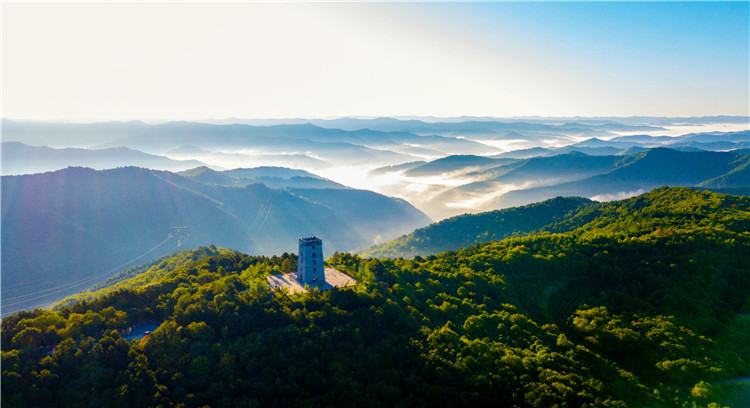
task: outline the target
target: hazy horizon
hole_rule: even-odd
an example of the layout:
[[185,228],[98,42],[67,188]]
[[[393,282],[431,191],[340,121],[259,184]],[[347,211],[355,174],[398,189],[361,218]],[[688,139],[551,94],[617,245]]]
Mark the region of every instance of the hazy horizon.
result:
[[659,119],[679,119],[725,117],[750,119],[750,113],[742,115],[738,114],[684,115],[639,115],[615,116],[611,115],[591,116],[580,115],[562,116],[529,115],[521,116],[486,116],[464,115],[457,116],[407,115],[386,116],[382,115],[335,115],[318,117],[314,116],[260,117],[226,117],[204,118],[144,118],[140,117],[122,118],[62,119],[46,118],[0,117],[0,120],[6,120],[18,122],[26,122],[84,124],[112,122],[141,122],[151,124],[161,124],[173,122],[189,122],[219,124],[239,124],[244,122],[263,121],[273,122],[278,121],[302,121],[352,119],[383,119],[418,120],[430,123],[441,122],[449,122],[470,120],[487,121],[548,121],[587,120],[634,119],[640,118]]

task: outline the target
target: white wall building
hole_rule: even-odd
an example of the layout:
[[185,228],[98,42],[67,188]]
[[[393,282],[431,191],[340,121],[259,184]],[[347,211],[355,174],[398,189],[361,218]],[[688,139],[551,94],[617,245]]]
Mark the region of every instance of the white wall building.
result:
[[304,284],[325,282],[324,261],[322,247],[322,240],[316,237],[299,238],[299,247],[297,273],[297,279]]

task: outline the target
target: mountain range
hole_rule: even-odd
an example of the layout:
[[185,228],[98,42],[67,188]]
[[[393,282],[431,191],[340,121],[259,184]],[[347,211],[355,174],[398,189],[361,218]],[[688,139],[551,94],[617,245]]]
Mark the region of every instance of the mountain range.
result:
[[[336,183],[372,190],[405,199],[433,218],[438,218],[529,203],[560,195],[579,195],[603,199],[622,197],[672,182],[660,176],[660,165],[639,186],[637,182],[614,184],[610,190],[560,186],[558,194],[548,190],[519,191],[579,181],[615,169],[590,167],[580,155],[528,163],[522,161],[579,153],[607,157],[604,161],[628,162],[635,155],[651,149],[667,148],[681,152],[721,151],[742,154],[750,145],[750,131],[742,129],[742,117],[670,118],[513,118],[507,119],[466,117],[462,118],[373,118],[258,120],[231,120],[218,123],[196,122],[170,122],[154,124],[139,122],[116,122],[81,124],[32,123],[3,120],[3,140],[38,146],[39,160],[31,154],[4,155],[5,168],[21,172],[55,170],[71,164],[99,168],[130,165],[181,172],[201,165],[217,171],[264,166],[289,167],[317,172]],[[744,186],[744,172],[735,172],[734,176],[710,175],[726,187]],[[544,166],[558,160],[570,160],[571,166],[541,173],[541,177],[532,176],[534,165]],[[272,186],[309,187],[309,179],[297,185],[264,180]],[[48,150],[45,146],[56,148],[85,148],[89,151]],[[53,156],[67,156],[67,160],[56,160]],[[622,156],[621,161],[609,156]],[[511,172],[517,164],[519,171]]]
[[[437,167],[444,170],[431,173],[424,172],[420,174],[449,176],[448,171],[460,178],[459,185],[444,189],[429,200],[434,202],[429,213],[438,218],[459,214],[464,212],[505,208],[541,201],[558,196],[580,196],[604,201],[629,196],[661,186],[690,186],[711,188],[726,187],[742,187],[750,185],[749,169],[750,155],[741,152],[685,151],[666,148],[649,148],[631,154],[594,156],[578,152],[548,156],[533,157],[525,159],[493,159],[481,157],[479,161],[467,160],[465,156],[452,156],[410,168],[402,172],[411,176],[419,173],[420,169]],[[449,167],[442,163],[453,163]],[[498,160],[494,166],[492,160]]]
[[[269,255],[295,251],[298,237],[315,235],[323,239],[327,253],[360,249],[430,223],[430,219],[405,201],[362,190],[350,189],[317,177],[299,177],[303,173],[286,169],[241,169],[219,174],[230,178],[232,186],[200,181],[207,171],[182,174],[130,167],[100,171],[83,168],[69,168],[55,172],[2,178],[2,281],[3,313],[50,302],[104,279],[128,266],[183,248],[212,244],[241,249],[250,253]],[[303,185],[307,188],[272,188],[258,182],[258,178],[285,184]],[[235,185],[238,180],[251,181],[245,185]]]
[[31,146],[18,142],[3,142],[1,147],[2,153],[2,175],[14,175],[38,173],[58,170],[72,166],[90,167],[97,170],[129,166],[141,167],[159,170],[180,171],[203,165],[199,160],[175,160],[165,156],[150,154],[124,147],[97,149],[71,148],[52,148],[45,146]]
[[[2,257],[4,307],[28,307],[47,302],[112,275],[123,268],[183,248],[212,243],[256,254],[276,254],[295,250],[289,243],[304,235],[320,235],[331,250],[361,250],[430,223],[428,216],[439,220],[460,214],[521,206],[565,195],[603,202],[636,195],[664,185],[695,187],[743,195],[750,186],[750,131],[693,132],[678,136],[663,135],[673,123],[659,119],[651,121],[582,119],[569,120],[462,118],[439,121],[386,118],[276,123],[224,124],[173,122],[158,124],[119,122],[84,124],[29,123],[3,120]],[[504,230],[486,234],[496,238],[530,232],[509,222]],[[487,231],[468,231],[463,246]],[[115,169],[104,171],[66,167],[70,165]],[[703,118],[695,122],[723,120],[738,122],[737,118]],[[549,223],[543,215],[536,220],[536,230]],[[531,147],[503,153],[510,145]],[[394,198],[348,186],[377,190]],[[407,241],[420,255],[426,249]],[[52,173],[6,176],[47,171]],[[433,248],[456,249],[435,244]]]
[[[747,166],[750,161],[750,155],[727,152],[685,152],[664,148],[656,148],[624,157],[612,170],[574,181],[569,181],[554,185],[511,191],[491,201],[489,205],[499,208],[521,205],[556,196],[582,196],[590,198],[604,200],[620,197],[624,195],[631,195],[635,192],[644,192],[660,186],[733,187],[746,186],[750,183],[750,179],[742,176],[747,174]],[[719,180],[725,180],[726,184],[719,186]]]
[[242,186],[250,184],[259,183],[275,188],[298,188],[347,189],[348,187],[303,170],[291,169],[281,167],[263,166],[255,168],[242,168],[220,171],[213,170],[204,166],[177,173],[181,176],[205,183],[232,186]]

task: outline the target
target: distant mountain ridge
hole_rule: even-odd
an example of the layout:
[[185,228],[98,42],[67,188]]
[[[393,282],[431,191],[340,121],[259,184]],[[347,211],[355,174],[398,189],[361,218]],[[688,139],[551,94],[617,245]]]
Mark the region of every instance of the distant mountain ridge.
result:
[[[638,147],[628,148],[629,155],[589,155],[574,151],[565,154],[531,157],[523,159],[451,156],[402,170],[405,175],[419,174],[420,169],[435,169],[431,172],[422,171],[425,176],[430,176],[453,173],[462,184],[442,190],[432,198],[431,214],[437,218],[457,215],[463,212],[482,211],[520,206],[545,200],[559,196],[578,196],[604,201],[636,195],[661,186],[669,186],[729,188],[750,186],[749,167],[750,155],[742,150],[726,152],[695,150],[686,147],[675,149],[662,147],[646,149]],[[492,166],[492,160],[502,164]]]
[[[484,117],[433,118],[405,118],[368,118],[257,120],[236,120],[199,122],[59,124],[4,121],[3,137],[5,141],[63,143],[69,136],[72,143],[103,147],[125,146],[129,149],[140,149],[149,154],[167,155],[171,158],[197,160],[192,166],[173,168],[147,163],[118,162],[117,166],[135,165],[181,172],[202,165],[219,172],[226,169],[277,166],[300,168],[323,173],[340,183],[361,186],[406,199],[435,218],[526,204],[561,195],[573,195],[605,200],[630,196],[662,185],[709,186],[716,188],[743,188],[747,170],[739,169],[740,161],[723,173],[707,173],[697,181],[673,181],[671,167],[690,166],[686,162],[648,164],[642,161],[628,165],[650,167],[640,179],[620,180],[628,172],[609,175],[610,189],[603,181],[615,168],[604,164],[598,167],[586,163],[597,161],[581,154],[626,165],[639,153],[660,148],[695,154],[705,151],[728,151],[739,155],[750,146],[750,131],[741,129],[739,117],[673,118],[517,118],[503,119]],[[292,177],[260,176],[244,177],[205,173],[193,175],[196,179],[224,185],[244,185],[258,181],[272,187],[307,188],[338,188],[342,186],[306,176]],[[542,168],[561,160],[570,160],[571,166]],[[370,183],[354,181],[359,176],[373,178]],[[89,166],[82,159],[77,161],[62,164]],[[664,160],[680,159],[679,155]]]
[[265,166],[254,168],[246,168],[218,171],[203,166],[178,173],[179,175],[202,182],[230,186],[241,186],[256,183],[261,183],[269,187],[278,188],[302,188],[345,189],[350,188],[341,184],[305,171],[278,167]]
[[124,147],[117,147],[102,149],[65,148],[52,148],[45,146],[30,146],[20,142],[2,142],[2,175],[11,175],[28,174],[59,170],[71,166],[80,166],[93,168],[99,170],[130,166],[142,167],[160,170],[180,171],[204,164],[198,160],[176,160],[163,156],[150,154]]
[[430,162],[405,170],[404,174],[409,176],[416,177],[433,176],[455,172],[465,172],[471,169],[483,169],[492,166],[497,166],[514,162],[512,159],[496,159],[482,156],[470,155],[453,155],[434,160]]
[[[710,152],[706,151],[686,152],[665,148],[655,148],[624,157],[618,166],[607,172],[582,179],[549,186],[511,191],[497,198],[490,204],[501,208],[522,205],[557,196],[576,196],[593,197],[605,195],[615,197],[619,194],[629,194],[648,191],[654,188],[667,185],[689,187],[698,186],[712,179],[736,172],[738,167],[745,166],[750,159],[750,155],[725,152]],[[737,187],[750,185],[750,181],[732,177],[727,179],[733,184],[723,187]]]

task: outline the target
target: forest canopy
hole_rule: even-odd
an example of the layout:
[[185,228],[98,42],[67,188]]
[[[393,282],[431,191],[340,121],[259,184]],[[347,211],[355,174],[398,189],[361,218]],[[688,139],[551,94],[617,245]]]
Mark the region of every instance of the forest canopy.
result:
[[[459,250],[408,259],[370,259],[347,253],[334,253],[328,264],[352,275],[359,283],[352,288],[293,295],[283,291],[270,291],[264,277],[296,263],[295,255],[258,257],[212,246],[181,252],[150,264],[53,310],[21,311],[2,320],[2,405],[7,406],[160,406],[165,407],[342,406],[693,407],[743,406],[748,394],[733,393],[732,379],[750,375],[750,346],[746,334],[750,328],[750,199],[682,188],[662,188],[632,199],[598,205],[588,204],[546,226],[543,232],[477,244]],[[160,326],[144,339],[124,340],[127,329],[143,321],[158,321]]]

